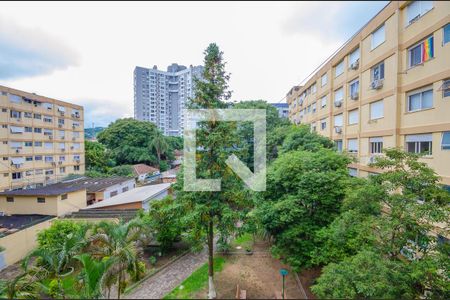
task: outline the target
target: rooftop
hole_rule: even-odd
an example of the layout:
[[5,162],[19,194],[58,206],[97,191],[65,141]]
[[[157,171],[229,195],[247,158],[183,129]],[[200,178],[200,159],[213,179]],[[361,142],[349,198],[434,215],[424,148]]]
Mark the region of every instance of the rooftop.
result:
[[137,177],[138,176],[144,174],[149,174],[147,173],[153,174],[154,172],[158,172],[160,171],[156,168],[149,166],[145,164],[135,164],[137,165],[133,165],[133,170]]
[[12,215],[10,216],[0,216],[0,237],[6,235],[13,233],[17,231],[28,227],[32,225],[40,223],[49,219],[54,218],[54,216],[40,215]]
[[23,196],[55,196],[67,193],[81,190],[85,190],[89,193],[98,192],[103,190],[111,186],[129,181],[135,179],[128,177],[119,177],[97,178],[86,178],[84,177],[71,180],[48,185],[32,189],[26,189],[10,191],[0,192],[0,195]]
[[136,188],[104,200],[96,203],[87,207],[86,209],[90,209],[106,207],[138,202],[143,202],[153,198],[164,191],[170,188],[171,184],[169,183],[165,183],[163,184],[149,185],[141,187]]
[[134,179],[130,177],[118,177],[96,178],[88,178],[85,177],[81,178],[68,181],[60,182],[63,184],[70,186],[84,188],[86,189],[88,193],[94,192],[98,192],[104,190],[109,187],[118,184],[124,183]]

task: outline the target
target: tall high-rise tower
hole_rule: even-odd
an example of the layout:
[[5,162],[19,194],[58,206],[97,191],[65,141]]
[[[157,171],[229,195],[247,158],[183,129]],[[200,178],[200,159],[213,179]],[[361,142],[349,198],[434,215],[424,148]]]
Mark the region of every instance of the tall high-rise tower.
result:
[[176,64],[172,64],[164,71],[158,70],[156,65],[152,69],[140,67],[136,67],[134,71],[134,118],[138,120],[149,121],[155,124],[165,135],[172,136],[181,136],[183,133],[183,124],[184,120],[183,111],[186,101],[194,96],[194,77],[200,78],[203,70],[203,66],[193,66],[187,67]]

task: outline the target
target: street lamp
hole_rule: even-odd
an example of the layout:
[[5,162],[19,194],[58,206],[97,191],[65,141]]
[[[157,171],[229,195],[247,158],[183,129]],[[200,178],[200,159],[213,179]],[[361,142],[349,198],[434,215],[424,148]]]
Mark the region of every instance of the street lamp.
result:
[[285,299],[285,276],[289,275],[288,274],[288,271],[286,269],[282,269],[281,268],[280,273],[282,276],[282,299]]

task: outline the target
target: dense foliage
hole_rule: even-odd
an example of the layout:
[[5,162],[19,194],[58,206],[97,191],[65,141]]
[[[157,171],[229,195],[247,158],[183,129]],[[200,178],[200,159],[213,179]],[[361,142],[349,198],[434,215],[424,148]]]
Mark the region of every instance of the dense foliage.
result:
[[288,152],[282,155],[270,166],[267,177],[267,191],[260,196],[257,202],[257,212],[263,226],[274,238],[274,245],[272,249],[275,254],[281,257],[292,266],[296,268],[311,265],[311,253],[317,248],[314,240],[315,234],[321,229],[326,226],[338,215],[340,206],[345,194],[345,189],[349,178],[347,168],[349,161],[347,157],[328,149],[321,149],[317,152],[299,151]]
[[183,149],[183,139],[180,137],[169,137],[163,136],[153,123],[140,121],[130,118],[116,120],[98,134],[98,142],[85,140],[86,166],[86,175],[90,177],[125,176],[134,176],[130,165],[141,163],[159,167],[162,172],[170,168],[170,161],[175,160],[174,151]]
[[448,298],[449,284],[448,280],[449,268],[448,258],[450,253],[448,243],[439,243],[435,234],[445,234],[445,229],[440,230],[437,224],[448,224],[450,196],[438,183],[439,179],[431,168],[419,161],[417,156],[394,149],[387,149],[384,158],[380,158],[374,165],[385,172],[371,177],[357,186],[348,193],[343,205],[341,214],[328,227],[317,233],[317,241],[321,247],[316,253],[316,263],[326,265],[313,290],[319,297],[328,298],[418,298],[424,296],[430,296],[436,298]]

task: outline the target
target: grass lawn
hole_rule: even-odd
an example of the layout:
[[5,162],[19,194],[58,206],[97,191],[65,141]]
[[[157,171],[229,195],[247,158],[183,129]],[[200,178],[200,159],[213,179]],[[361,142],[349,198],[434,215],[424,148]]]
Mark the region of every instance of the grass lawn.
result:
[[238,237],[230,243],[233,248],[239,246],[243,248],[241,249],[252,248],[253,244],[253,238],[251,234],[247,233],[244,234]]
[[[163,299],[188,299],[192,298],[192,295],[207,286],[208,282],[208,264],[206,263],[195,271],[187,278],[177,287],[164,297]],[[219,272],[222,270],[225,263],[225,258],[221,257],[214,257],[214,271]]]

